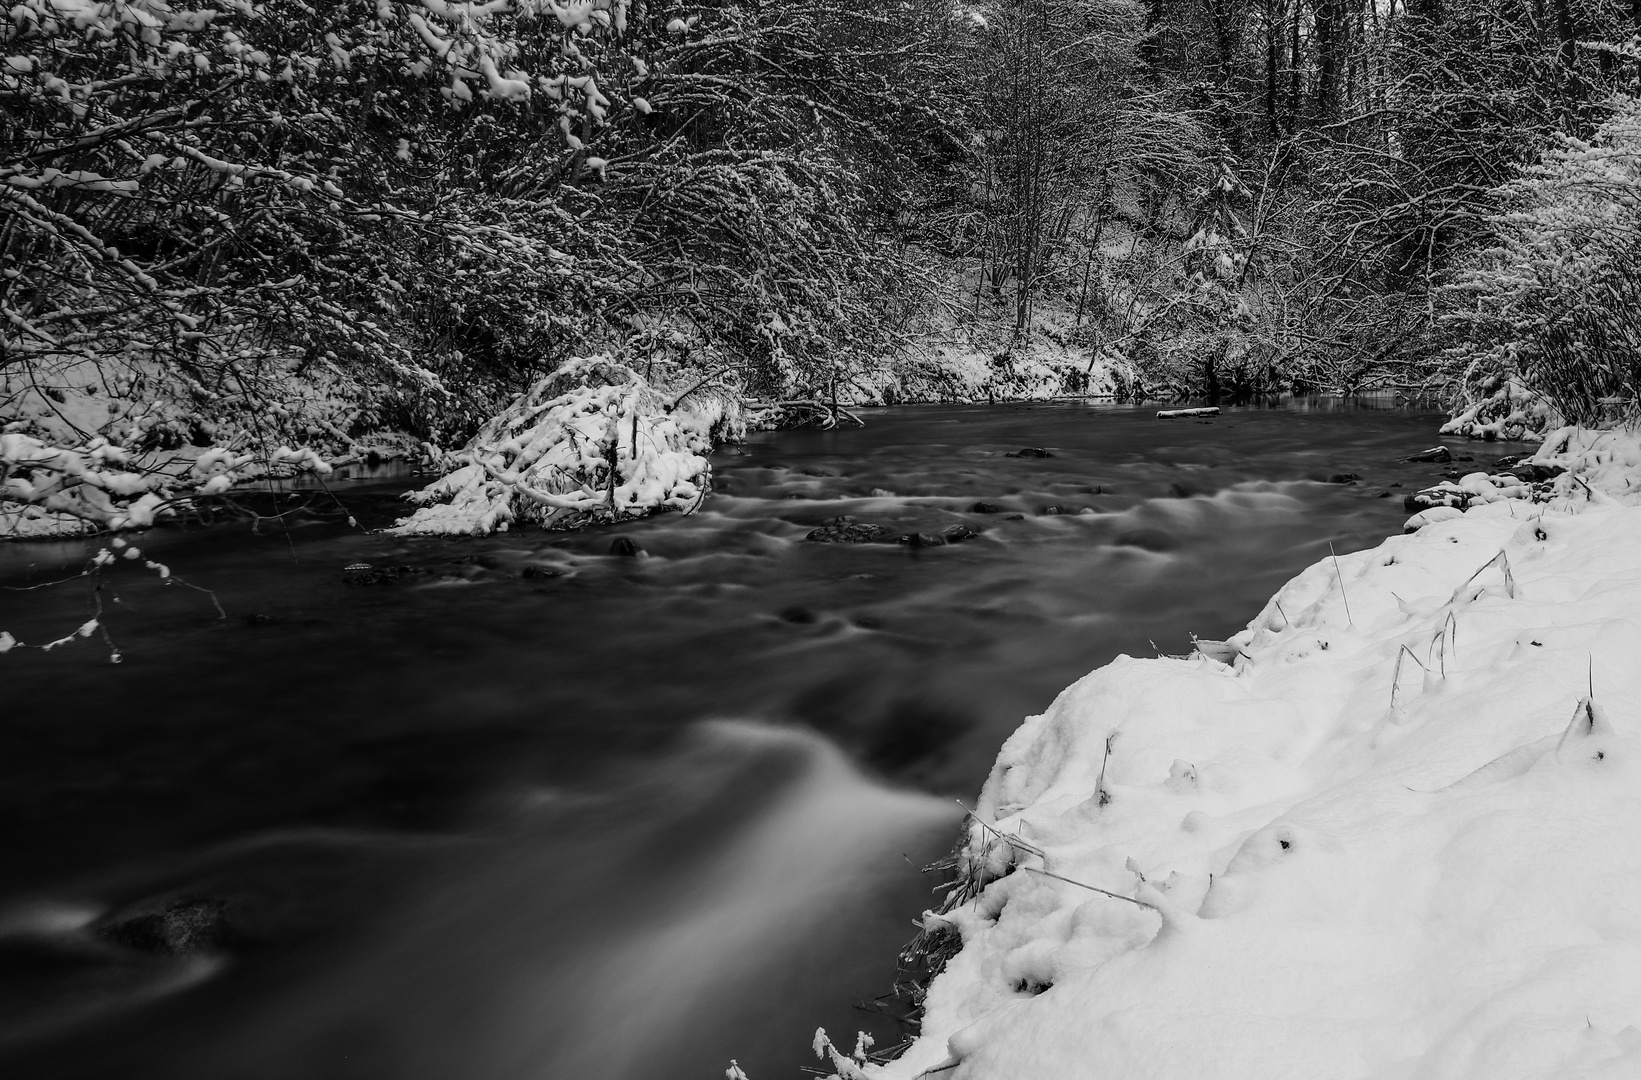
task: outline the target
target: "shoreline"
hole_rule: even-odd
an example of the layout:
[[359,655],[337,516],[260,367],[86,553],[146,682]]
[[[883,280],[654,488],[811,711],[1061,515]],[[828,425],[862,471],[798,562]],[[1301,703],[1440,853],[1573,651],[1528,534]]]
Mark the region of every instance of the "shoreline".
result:
[[1118,659],[1082,678],[1005,741],[961,840],[957,883],[941,911],[924,914],[924,933],[963,941],[928,984],[921,1032],[901,1057],[884,1064],[827,1050],[841,1078],[1159,1078],[1629,1076],[1641,1067],[1641,907],[1628,900],[1641,879],[1641,667],[1641,442],[1633,435],[1563,430],[1549,435],[1534,461],[1566,467],[1544,501],[1496,497],[1360,552],[1322,559],[1286,584],[1241,634],[1189,658]]

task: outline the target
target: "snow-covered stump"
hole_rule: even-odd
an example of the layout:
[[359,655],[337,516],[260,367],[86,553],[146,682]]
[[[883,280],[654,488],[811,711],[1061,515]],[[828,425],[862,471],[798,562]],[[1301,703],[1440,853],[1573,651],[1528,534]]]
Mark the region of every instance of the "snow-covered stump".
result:
[[574,358],[534,385],[480,430],[464,449],[446,458],[453,471],[407,498],[420,506],[391,530],[402,535],[487,535],[518,523],[558,529],[616,522],[664,511],[693,512],[711,490],[708,454],[717,435],[736,426],[735,407],[720,394],[690,389],[670,399],[632,369],[606,357]]

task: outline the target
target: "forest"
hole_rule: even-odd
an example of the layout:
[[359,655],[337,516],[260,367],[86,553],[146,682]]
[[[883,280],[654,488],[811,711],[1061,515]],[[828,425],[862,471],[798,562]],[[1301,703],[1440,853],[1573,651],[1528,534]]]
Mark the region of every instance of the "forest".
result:
[[[1546,420],[1608,421],[1632,411],[1641,356],[1641,131],[1638,0],[1010,0],[976,4],[915,0],[856,7],[818,0],[678,4],[665,0],[348,0],[19,0],[0,26],[0,458],[7,532],[137,526],[249,478],[401,457],[471,473],[438,496],[496,505],[498,489],[558,525],[686,504],[707,486],[698,456],[745,424],[849,422],[854,405],[1102,394],[1138,400],[1386,392],[1483,405],[1475,430],[1516,435]],[[542,444],[543,414],[571,433],[568,451]]]

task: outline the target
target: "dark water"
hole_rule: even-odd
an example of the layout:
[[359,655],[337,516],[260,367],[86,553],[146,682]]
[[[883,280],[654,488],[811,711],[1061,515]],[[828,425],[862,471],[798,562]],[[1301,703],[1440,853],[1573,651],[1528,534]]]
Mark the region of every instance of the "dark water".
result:
[[[704,512],[578,536],[514,533],[484,540],[407,542],[321,523],[156,531],[139,543],[190,583],[214,590],[229,618],[219,621],[210,598],[123,562],[105,577],[105,621],[124,661],[112,666],[101,638],[0,657],[0,809],[8,839],[0,870],[0,1076],[60,1078],[710,1078],[736,1057],[756,1080],[797,1076],[818,1023],[850,1046],[857,1027],[896,1042],[896,1024],[850,1008],[890,987],[895,953],[934,884],[912,870],[943,851],[1006,733],[1075,678],[1119,653],[1185,652],[1189,633],[1217,637],[1236,631],[1283,580],[1327,551],[1369,547],[1402,523],[1401,494],[1436,479],[1441,467],[1397,462],[1434,441],[1434,414],[1345,406],[1230,411],[1216,422],[1156,422],[1148,411],[1089,404],[883,409],[864,430],[764,434],[715,461],[718,491]],[[94,599],[86,578],[30,592],[0,591],[0,628],[37,644],[86,619]],[[968,523],[983,537],[944,548],[814,545],[801,538],[825,517],[844,513],[911,531]],[[0,581],[14,587],[58,577],[95,549],[79,543],[0,547]],[[178,904],[201,915],[187,950],[97,930]],[[340,568],[355,561],[415,566],[397,585],[345,586]],[[381,518],[401,483],[338,486],[359,516]],[[607,555],[614,534],[636,540],[645,557]],[[1050,448],[1048,459],[1003,456],[1025,445]],[[1356,486],[1320,482],[1341,471],[1362,475]],[[976,499],[1001,504],[1003,514],[969,513]]]

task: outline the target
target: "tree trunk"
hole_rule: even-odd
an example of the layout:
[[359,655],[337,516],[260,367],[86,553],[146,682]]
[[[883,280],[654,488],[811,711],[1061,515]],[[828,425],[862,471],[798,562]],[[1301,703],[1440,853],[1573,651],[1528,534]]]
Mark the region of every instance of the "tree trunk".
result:
[[[1282,133],[1278,117],[1278,71],[1281,51],[1280,28],[1278,24],[1279,0],[1265,0],[1264,13],[1264,32],[1266,43],[1265,70],[1265,107],[1269,137],[1275,140]],[[1640,5],[1641,0],[1634,0]]]

